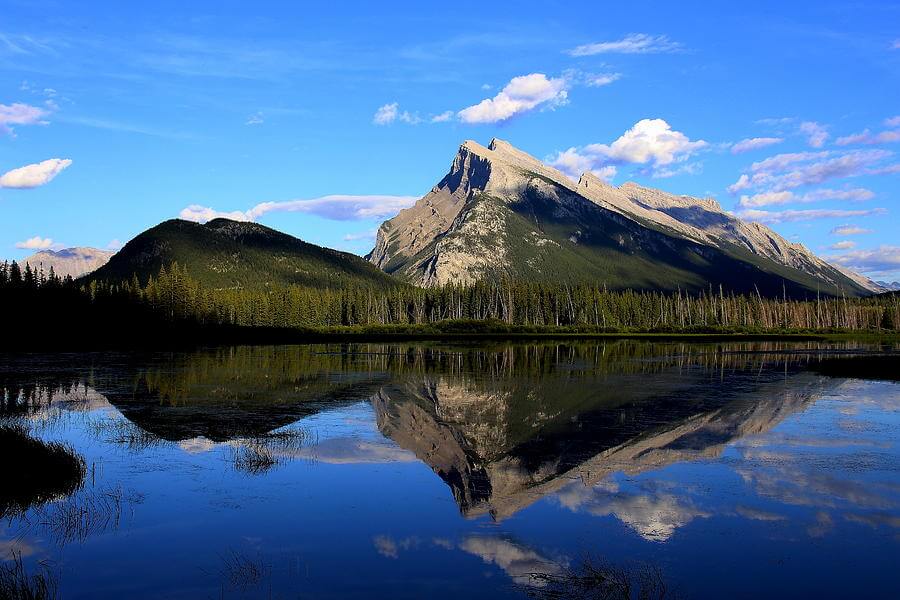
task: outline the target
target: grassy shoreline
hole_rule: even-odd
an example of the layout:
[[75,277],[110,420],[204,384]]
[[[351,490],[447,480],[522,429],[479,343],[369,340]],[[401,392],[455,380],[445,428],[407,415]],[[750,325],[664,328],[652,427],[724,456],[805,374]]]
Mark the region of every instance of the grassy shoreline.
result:
[[624,339],[666,341],[720,342],[727,341],[856,341],[870,343],[900,343],[900,332],[883,330],[770,330],[733,328],[680,330],[606,330],[584,327],[539,327],[510,325],[499,321],[445,321],[432,324],[417,325],[349,326],[307,329],[188,325],[147,328],[125,337],[114,331],[103,331],[90,333],[26,336],[9,336],[0,341],[0,351],[51,351],[127,350],[182,348],[217,345],[313,344],[320,343],[382,343],[424,341],[434,342],[560,340],[609,340]]

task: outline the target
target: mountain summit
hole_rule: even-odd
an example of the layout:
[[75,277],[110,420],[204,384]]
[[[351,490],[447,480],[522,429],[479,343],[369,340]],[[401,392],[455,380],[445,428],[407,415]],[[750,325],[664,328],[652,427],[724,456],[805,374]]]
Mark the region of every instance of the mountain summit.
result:
[[42,250],[22,260],[22,264],[29,264],[33,270],[38,271],[43,270],[47,275],[52,267],[55,274],[61,277],[69,276],[76,278],[100,268],[113,256],[114,252],[87,247],[74,247],[57,250]]
[[212,288],[264,289],[273,285],[298,285],[339,288],[347,284],[361,284],[379,287],[393,287],[399,283],[355,255],[314,245],[262,225],[217,218],[204,224],[178,219],[171,219],[145,231],[130,241],[105,265],[87,277],[94,280],[121,281],[136,275],[142,284],[161,270],[175,262],[187,268],[192,277]]
[[775,295],[816,293],[862,295],[878,290],[878,286],[865,278],[830,265],[799,244],[793,244],[762,224],[745,222],[724,211],[715,200],[676,195],[628,182],[616,187],[587,172],[576,182],[505,141],[493,139],[487,148],[471,140],[461,145],[447,175],[412,207],[380,225],[370,262],[410,283],[429,286],[451,283],[470,283],[483,278],[498,277],[553,282],[602,282],[611,289],[701,290],[721,286],[727,290]]

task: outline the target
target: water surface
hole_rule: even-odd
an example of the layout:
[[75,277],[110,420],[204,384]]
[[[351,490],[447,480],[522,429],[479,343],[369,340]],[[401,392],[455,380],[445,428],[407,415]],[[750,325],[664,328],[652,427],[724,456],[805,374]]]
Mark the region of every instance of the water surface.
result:
[[62,598],[448,598],[555,597],[562,589],[576,597],[596,597],[601,582],[617,597],[643,589],[651,597],[895,597],[900,585],[900,391],[895,347],[771,343],[699,344],[613,341],[527,344],[449,345],[444,344],[223,347],[188,353],[19,354],[0,357],[3,424],[15,424],[33,439],[67,444],[85,463],[82,483],[5,509],[0,538],[2,558],[20,554],[25,568],[52,576]]

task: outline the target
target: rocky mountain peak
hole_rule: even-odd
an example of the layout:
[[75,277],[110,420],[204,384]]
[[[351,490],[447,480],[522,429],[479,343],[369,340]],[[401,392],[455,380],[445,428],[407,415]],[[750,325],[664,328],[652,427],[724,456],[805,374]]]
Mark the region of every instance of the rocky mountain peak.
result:
[[52,267],[55,274],[61,277],[71,276],[75,278],[93,271],[102,266],[113,256],[115,252],[88,247],[75,247],[58,250],[48,250],[40,251],[26,258],[21,262],[23,266],[27,263],[35,270],[43,269],[46,275]]
[[[739,270],[747,268],[753,276],[782,290],[783,266],[795,270],[789,273],[798,288],[875,289],[865,278],[851,278],[798,244],[792,244],[766,226],[744,222],[724,210],[715,199],[673,194],[631,182],[615,187],[589,172],[581,174],[577,182],[502,139],[493,138],[487,147],[468,139],[459,148],[449,172],[425,197],[381,226],[369,260],[382,269],[423,285],[473,281],[497,273],[552,279],[576,277],[571,273],[559,273],[559,265],[577,265],[582,278],[638,286],[677,289],[705,281],[727,281]],[[667,280],[647,278],[646,271],[668,269]],[[633,267],[623,267],[624,260],[633,260]],[[743,279],[732,283],[738,287],[747,283]],[[713,267],[715,260],[730,267]],[[760,257],[748,261],[747,252]]]

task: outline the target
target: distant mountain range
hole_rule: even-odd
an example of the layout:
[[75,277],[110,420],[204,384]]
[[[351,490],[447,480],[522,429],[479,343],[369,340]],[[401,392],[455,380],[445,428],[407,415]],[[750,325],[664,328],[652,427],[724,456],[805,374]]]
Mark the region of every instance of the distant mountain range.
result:
[[21,265],[29,264],[33,270],[43,270],[45,274],[49,274],[51,266],[55,274],[63,278],[69,276],[76,278],[91,272],[101,267],[115,254],[111,251],[87,247],[74,247],[56,251],[52,250],[39,251],[21,261]]
[[239,222],[219,218],[203,224],[177,219],[168,220],[140,234],[130,241],[103,266],[89,275],[88,279],[113,281],[130,279],[135,274],[143,284],[163,267],[176,263],[187,267],[191,276],[207,286],[214,288],[263,288],[275,284],[296,284],[317,287],[336,287],[349,283],[361,283],[383,287],[396,286],[399,282],[356,255],[310,244],[289,235],[255,223]]
[[367,257],[373,264],[410,283],[427,286],[449,283],[470,283],[479,279],[503,277],[550,282],[600,282],[612,289],[624,288],[697,291],[722,286],[725,290],[768,295],[806,295],[816,293],[862,295],[882,290],[879,285],[859,275],[827,263],[801,245],[790,242],[763,225],[745,222],[724,211],[715,200],[676,195],[630,183],[615,187],[586,172],[577,182],[500,139],[493,139],[488,147],[467,140],[459,149],[448,174],[417,203],[381,225],[373,251]]

